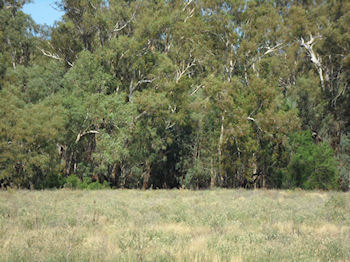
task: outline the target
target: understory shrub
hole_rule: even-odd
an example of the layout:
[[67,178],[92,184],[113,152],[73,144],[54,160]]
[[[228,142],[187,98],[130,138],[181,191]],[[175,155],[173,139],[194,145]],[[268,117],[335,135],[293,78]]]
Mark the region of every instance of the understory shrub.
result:
[[338,173],[336,160],[333,149],[325,142],[315,143],[314,142],[310,130],[293,134],[289,142],[291,146],[291,159],[287,168],[287,173],[284,179],[284,187],[291,188],[299,187],[303,189],[320,189],[324,190],[337,189],[338,185]]
[[110,184],[106,181],[105,180],[102,184],[96,181],[94,182],[92,182],[91,178],[84,178],[82,182],[77,175],[69,175],[65,180],[64,188],[79,189],[97,190],[107,188],[111,187],[110,186]]

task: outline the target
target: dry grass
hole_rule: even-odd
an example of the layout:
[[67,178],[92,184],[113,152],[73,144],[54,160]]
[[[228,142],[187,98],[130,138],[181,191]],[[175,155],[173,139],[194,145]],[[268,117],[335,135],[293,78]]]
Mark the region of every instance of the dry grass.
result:
[[60,190],[58,191],[14,191],[0,192],[0,261],[350,261],[350,193],[330,192],[222,190],[204,191],[171,190],[147,191],[126,190],[80,191]]

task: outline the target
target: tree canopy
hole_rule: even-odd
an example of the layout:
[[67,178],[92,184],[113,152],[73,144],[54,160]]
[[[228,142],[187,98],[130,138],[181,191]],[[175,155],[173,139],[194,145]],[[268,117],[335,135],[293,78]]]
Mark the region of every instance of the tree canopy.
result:
[[96,182],[116,188],[175,188],[249,187],[324,189],[350,189],[349,139],[350,125],[350,29],[350,2],[326,0],[272,0],[187,0],[183,1],[133,0],[57,0],[57,7],[64,11],[63,18],[52,27],[38,25],[20,9],[28,0],[0,1],[0,184],[4,187],[37,188],[62,187],[67,181]]

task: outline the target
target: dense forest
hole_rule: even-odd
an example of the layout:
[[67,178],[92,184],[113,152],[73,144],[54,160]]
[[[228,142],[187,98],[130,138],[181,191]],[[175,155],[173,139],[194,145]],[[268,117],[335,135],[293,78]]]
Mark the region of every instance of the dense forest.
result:
[[27,0],[0,0],[0,187],[30,188],[34,189],[59,188],[66,186],[128,188],[209,188],[218,187],[332,189],[348,190],[350,182],[350,1],[342,0],[96,0],[57,0],[56,7],[64,12],[63,18],[52,27],[37,24],[21,10]]

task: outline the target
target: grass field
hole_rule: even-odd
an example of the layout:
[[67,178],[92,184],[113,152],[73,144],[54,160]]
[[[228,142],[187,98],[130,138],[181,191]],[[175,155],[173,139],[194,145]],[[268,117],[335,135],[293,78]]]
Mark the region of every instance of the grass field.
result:
[[210,191],[164,190],[154,191],[119,190],[85,191],[61,190],[57,191],[8,191],[0,192],[0,261],[350,261],[350,193],[332,192],[279,191],[214,190]]

